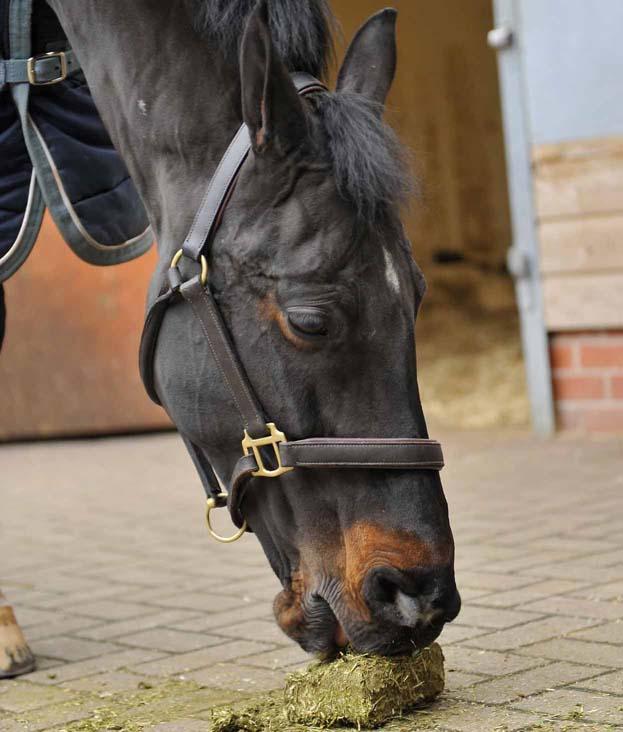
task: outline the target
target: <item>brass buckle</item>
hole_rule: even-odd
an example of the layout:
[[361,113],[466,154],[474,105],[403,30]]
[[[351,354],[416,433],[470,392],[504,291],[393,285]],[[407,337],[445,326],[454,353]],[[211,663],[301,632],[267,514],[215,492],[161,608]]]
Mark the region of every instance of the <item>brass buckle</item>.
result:
[[[276,425],[271,422],[266,425],[269,431],[269,435],[259,438],[252,438],[245,428],[242,443],[242,447],[244,455],[248,455],[252,451],[258,466],[258,470],[253,472],[251,476],[274,478],[292,470],[292,467],[283,467],[279,448],[279,444],[287,441],[285,434],[277,429]],[[277,468],[270,470],[265,467],[259,448],[272,445],[277,462]]]
[[[211,536],[216,540],[224,544],[232,543],[238,540],[243,536],[247,529],[247,522],[244,520],[242,527],[233,535],[229,537],[225,537],[219,534],[213,529],[210,518],[212,510],[218,507],[216,499],[212,497],[207,500],[206,509],[206,521],[208,530]],[[218,497],[222,499],[227,499],[227,493],[220,493]]]
[[[208,266],[206,258],[204,255],[200,255],[201,270],[200,279],[201,284],[205,287],[208,277]],[[175,268],[178,264],[180,260],[183,255],[183,249],[179,249],[175,254],[172,259],[170,267],[171,269]]]
[[[53,51],[31,57],[27,61],[27,75],[29,83],[34,86],[41,86],[52,85],[64,81],[67,77],[68,67],[67,62],[66,53],[62,51]],[[41,59],[57,58],[60,63],[60,75],[52,79],[45,81],[38,81],[36,74],[36,63]]]

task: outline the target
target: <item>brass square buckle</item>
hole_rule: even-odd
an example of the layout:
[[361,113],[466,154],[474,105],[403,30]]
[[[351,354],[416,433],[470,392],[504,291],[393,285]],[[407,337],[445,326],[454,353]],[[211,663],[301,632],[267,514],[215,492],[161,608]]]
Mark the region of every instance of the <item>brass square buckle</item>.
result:
[[[245,428],[242,443],[243,454],[248,456],[252,450],[259,469],[251,474],[256,477],[277,477],[292,470],[292,467],[285,467],[282,465],[279,444],[287,441],[285,434],[276,428],[275,424],[271,422],[266,425],[269,431],[269,435],[256,439],[251,437]],[[272,445],[277,462],[277,467],[274,469],[267,469],[264,464],[259,447]]]
[[[42,86],[55,84],[64,81],[67,77],[68,66],[65,52],[57,51],[50,52],[34,56],[27,60],[27,75],[29,83],[34,86]],[[60,74],[50,80],[42,81],[37,81],[36,66],[37,62],[43,60],[57,58],[60,64]]]

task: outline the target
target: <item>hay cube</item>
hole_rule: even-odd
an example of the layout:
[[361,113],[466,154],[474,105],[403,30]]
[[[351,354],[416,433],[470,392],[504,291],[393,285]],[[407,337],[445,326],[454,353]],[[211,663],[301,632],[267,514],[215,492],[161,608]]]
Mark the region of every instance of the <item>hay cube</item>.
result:
[[415,656],[394,658],[346,654],[332,662],[312,664],[308,669],[291,674],[287,677],[285,690],[254,699],[235,708],[225,707],[213,710],[214,732],[283,732],[287,730],[315,730],[338,726],[352,726],[358,729],[378,726],[415,706],[433,700],[444,688],[444,675],[443,654],[438,644],[434,644]]
[[416,656],[396,658],[352,655],[345,655],[330,664],[317,664],[304,671],[291,674],[286,681],[285,696],[285,710],[288,721],[295,724],[308,724],[320,727],[329,727],[339,724],[351,724],[358,727],[373,727],[402,714],[406,709],[434,699],[444,689],[444,677],[443,654],[438,644],[434,644]]

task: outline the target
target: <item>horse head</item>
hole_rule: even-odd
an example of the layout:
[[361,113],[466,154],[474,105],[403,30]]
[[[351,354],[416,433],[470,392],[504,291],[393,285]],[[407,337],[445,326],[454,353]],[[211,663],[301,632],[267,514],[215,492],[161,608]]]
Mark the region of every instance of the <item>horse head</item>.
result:
[[[320,435],[331,437],[427,437],[416,372],[414,321],[426,286],[400,222],[400,207],[410,186],[402,149],[381,116],[396,66],[395,11],[385,9],[368,20],[353,39],[338,75],[336,91],[298,96],[287,67],[271,39],[265,6],[262,2],[249,16],[240,50],[241,111],[253,143],[211,244],[209,285],[244,369],[267,414],[291,440]],[[393,655],[430,644],[461,607],[454,579],[454,545],[439,472],[431,470],[360,470],[290,471],[273,480],[256,479],[245,493],[240,509],[284,587],[273,603],[279,627],[309,651],[329,654],[347,642],[359,651]],[[157,392],[183,436],[205,455],[221,477],[230,474],[239,455],[241,432],[230,394],[186,302],[170,308],[163,322],[154,361]]]

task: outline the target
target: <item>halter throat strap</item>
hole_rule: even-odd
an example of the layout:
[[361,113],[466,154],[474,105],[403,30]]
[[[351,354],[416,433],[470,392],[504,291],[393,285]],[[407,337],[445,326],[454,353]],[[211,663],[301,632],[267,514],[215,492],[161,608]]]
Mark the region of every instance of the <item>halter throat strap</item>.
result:
[[[247,528],[241,508],[245,493],[254,478],[278,478],[295,469],[384,469],[440,471],[444,464],[441,446],[436,440],[417,438],[313,438],[291,441],[272,423],[268,421],[239,358],[207,281],[207,252],[241,168],[251,149],[251,139],[244,123],[231,142],[210,182],[182,247],[175,256],[160,294],[149,308],[141,339],[139,363],[142,380],[151,399],[160,405],[154,378],[154,359],[159,331],[168,307],[175,302],[184,301],[189,303],[209,346],[220,376],[228,390],[243,427],[242,454],[226,487],[222,485],[201,447],[182,435],[208,496],[208,525],[213,536],[221,540],[212,530],[209,523],[209,513],[212,508],[228,504],[233,521],[241,529],[232,539],[238,538]],[[300,95],[327,90],[323,84],[309,74],[296,73],[291,77]],[[182,256],[201,264],[201,272],[188,280],[184,280],[177,266]]]

